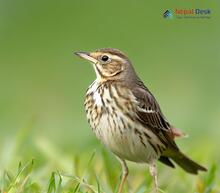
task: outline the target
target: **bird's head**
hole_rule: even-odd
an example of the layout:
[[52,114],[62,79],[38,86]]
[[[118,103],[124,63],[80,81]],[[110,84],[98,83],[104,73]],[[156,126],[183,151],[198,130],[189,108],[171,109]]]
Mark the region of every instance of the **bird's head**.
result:
[[97,79],[102,80],[100,81],[109,80],[118,80],[126,78],[132,73],[134,73],[134,71],[131,64],[129,60],[124,53],[117,49],[109,48],[102,48],[104,49],[100,49],[93,52],[75,52],[76,55],[82,58],[87,60],[92,63],[96,73]]

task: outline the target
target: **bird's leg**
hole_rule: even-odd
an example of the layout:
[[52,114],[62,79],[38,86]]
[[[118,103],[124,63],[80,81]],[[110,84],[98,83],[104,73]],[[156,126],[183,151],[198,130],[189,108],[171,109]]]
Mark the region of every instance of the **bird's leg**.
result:
[[122,174],[120,183],[119,188],[117,193],[122,193],[124,185],[125,182],[129,172],[127,165],[125,161],[125,160],[122,159],[118,157],[116,158],[120,161],[122,169]]
[[149,170],[152,177],[153,177],[154,185],[154,192],[157,193],[158,193],[158,186],[157,173],[157,169],[156,160],[154,160],[150,163],[149,168]]

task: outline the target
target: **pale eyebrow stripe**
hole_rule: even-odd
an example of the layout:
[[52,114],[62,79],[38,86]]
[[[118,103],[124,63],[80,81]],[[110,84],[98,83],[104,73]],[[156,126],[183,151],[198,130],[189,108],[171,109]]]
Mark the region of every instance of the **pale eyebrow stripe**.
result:
[[122,60],[120,61],[124,60],[120,57],[116,55],[109,54],[105,54],[108,55],[111,59],[118,60]]
[[99,57],[103,55],[105,55],[110,56],[108,57],[114,60],[121,61],[125,60],[124,59],[117,55],[112,54],[110,53],[106,53],[98,52],[94,54],[94,56]]

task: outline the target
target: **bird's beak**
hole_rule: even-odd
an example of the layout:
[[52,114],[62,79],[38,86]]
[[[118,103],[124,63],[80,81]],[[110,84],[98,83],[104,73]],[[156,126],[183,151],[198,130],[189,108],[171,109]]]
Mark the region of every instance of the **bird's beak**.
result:
[[97,60],[90,55],[90,53],[86,52],[75,52],[74,54],[80,57],[81,58],[82,58],[91,62],[95,64],[99,61]]

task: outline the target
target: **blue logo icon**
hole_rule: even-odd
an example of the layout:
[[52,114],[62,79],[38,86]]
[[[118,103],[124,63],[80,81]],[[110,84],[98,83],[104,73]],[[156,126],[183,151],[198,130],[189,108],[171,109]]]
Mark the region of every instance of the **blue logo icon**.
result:
[[170,10],[166,10],[163,14],[163,17],[166,18],[172,18],[173,16],[172,12]]

